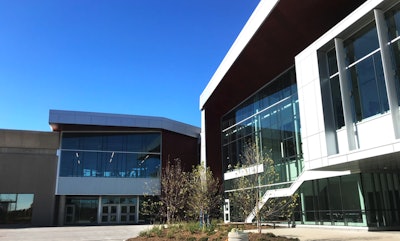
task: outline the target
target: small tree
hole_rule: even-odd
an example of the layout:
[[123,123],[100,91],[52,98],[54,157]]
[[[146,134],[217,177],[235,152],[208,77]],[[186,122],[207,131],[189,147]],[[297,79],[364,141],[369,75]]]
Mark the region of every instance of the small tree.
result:
[[178,220],[183,218],[182,215],[184,212],[186,206],[186,202],[188,195],[188,173],[184,172],[182,168],[180,159],[174,159],[174,163],[172,163],[168,160],[166,165],[162,172],[161,181],[161,194],[160,198],[161,208],[163,214],[166,218],[167,223],[170,224]]
[[205,167],[202,164],[192,168],[193,169],[190,175],[190,188],[188,202],[189,211],[191,215],[195,217],[199,215],[200,220],[203,224],[203,230],[207,221],[205,216],[209,216],[217,210],[220,206],[221,200],[219,180],[214,178],[212,172],[209,167]]
[[229,193],[229,197],[236,206],[240,218],[244,220],[248,215],[253,214],[256,220],[258,231],[261,234],[261,218],[268,218],[279,213],[279,216],[286,215],[288,210],[295,201],[296,196],[292,197],[269,200],[260,211],[258,203],[259,204],[263,195],[269,190],[273,188],[270,186],[278,181],[279,177],[275,170],[274,162],[265,152],[261,152],[258,146],[254,143],[250,142],[245,145],[242,156],[241,162],[234,168],[245,170],[246,173],[238,178],[234,179],[233,183],[235,191]]

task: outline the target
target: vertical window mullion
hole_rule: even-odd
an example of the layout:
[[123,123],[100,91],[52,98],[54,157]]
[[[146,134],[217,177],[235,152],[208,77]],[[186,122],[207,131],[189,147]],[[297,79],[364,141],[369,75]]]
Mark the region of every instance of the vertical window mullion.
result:
[[343,40],[335,37],[335,46],[339,76],[339,80],[342,99],[344,119],[347,135],[348,143],[348,147],[350,151],[356,149],[355,133],[354,131],[352,114],[350,92],[349,82],[346,71],[345,54],[344,49]]
[[400,122],[399,105],[396,91],[395,78],[394,79],[395,74],[392,67],[393,65],[390,55],[388,33],[388,31],[383,12],[377,9],[374,9],[374,13],[376,24],[379,43],[381,51],[380,50],[381,55],[387,95],[389,103],[393,125],[395,135],[396,139],[400,138]]

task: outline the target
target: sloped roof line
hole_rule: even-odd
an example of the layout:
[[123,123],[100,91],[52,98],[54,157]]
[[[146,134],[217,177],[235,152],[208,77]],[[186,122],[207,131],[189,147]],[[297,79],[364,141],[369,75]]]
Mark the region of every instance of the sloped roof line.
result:
[[109,126],[122,127],[151,128],[162,129],[181,134],[193,137],[199,137],[201,128],[173,120],[163,117],[117,114],[103,113],[91,112],[73,111],[59,110],[49,110],[49,124],[84,125]]

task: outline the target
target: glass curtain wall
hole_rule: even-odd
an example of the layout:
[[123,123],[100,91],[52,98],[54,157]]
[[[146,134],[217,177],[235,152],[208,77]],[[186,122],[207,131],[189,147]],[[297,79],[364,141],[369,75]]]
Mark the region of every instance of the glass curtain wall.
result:
[[[384,76],[380,49],[375,21],[373,19],[370,23],[345,40],[344,44],[346,71],[349,82],[349,88],[351,92],[351,106],[353,115],[352,117],[354,122],[358,122],[370,117],[390,111]],[[395,82],[398,102],[400,105],[400,5],[397,6],[385,12],[385,18],[388,31],[388,35],[392,66],[395,74]],[[338,70],[335,49],[331,49],[325,53],[328,60],[328,69],[330,82],[332,102],[337,130],[344,126],[343,110],[340,89]]]
[[[274,161],[276,171],[279,173],[280,182],[294,181],[302,171],[302,156],[300,134],[300,124],[296,81],[294,68],[291,68],[255,94],[243,103],[223,117],[222,122],[223,129],[222,132],[223,167],[224,172],[230,170],[241,162],[241,154],[246,143],[251,142],[259,146],[260,152],[268,152],[268,154]],[[229,182],[227,180],[225,188],[229,189]]]
[[361,173],[338,177],[309,181],[303,183],[299,190],[301,204],[297,206],[295,213],[296,221],[305,224],[349,226],[388,227],[398,227],[400,224],[400,181],[400,177],[398,173]]
[[352,95],[353,109],[353,116],[354,120],[359,121],[377,114],[383,113],[389,110],[388,100],[387,96],[385,83],[378,37],[375,22],[372,22],[357,33],[344,42],[344,46],[346,54],[346,67],[348,72]]
[[161,133],[99,133],[63,133],[62,138],[59,176],[66,177],[108,177],[131,178],[139,178],[160,177],[161,155]]
[[362,201],[362,194],[361,183],[359,174],[354,174],[354,175],[309,181],[303,183],[299,190],[301,205],[298,206],[295,216],[297,221],[299,221],[303,224],[335,225],[344,226],[366,226],[365,208]]

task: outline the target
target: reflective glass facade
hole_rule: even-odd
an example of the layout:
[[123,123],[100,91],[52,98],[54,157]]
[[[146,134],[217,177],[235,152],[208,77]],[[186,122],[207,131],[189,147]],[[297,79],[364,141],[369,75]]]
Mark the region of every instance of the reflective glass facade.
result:
[[128,178],[159,177],[161,165],[161,133],[157,132],[127,133],[72,133],[64,132],[62,135],[60,165],[59,177],[109,177]]
[[[257,144],[262,152],[268,152],[268,155],[274,160],[275,168],[278,173],[281,182],[291,181],[296,179],[303,170],[300,131],[300,124],[296,81],[294,68],[291,68],[270,83],[223,117],[222,122],[223,171],[226,172],[230,166],[233,167],[241,161],[240,158],[244,147],[249,141]],[[230,182],[225,182],[227,188]]]
[[[389,105],[382,60],[377,29],[375,20],[371,20],[371,22],[351,36],[344,40],[345,64],[348,81],[349,89],[351,93],[351,102],[352,118],[354,123],[358,122],[370,117],[390,111],[389,110]],[[387,36],[391,57],[390,61],[395,75],[395,83],[398,103],[400,103],[400,39],[399,35],[400,31],[400,5],[385,12],[385,19],[387,27]],[[337,62],[335,48],[328,51],[326,55],[328,63],[328,67],[331,95],[336,125],[336,128],[339,129],[344,126],[344,118]]]
[[0,194],[0,224],[30,224],[32,216],[32,209],[34,194]]
[[337,225],[342,226],[360,226],[379,227],[398,226],[400,223],[400,204],[399,173],[363,173],[345,176],[309,181],[304,183],[299,190],[301,204],[297,208],[295,215],[295,220],[303,224]]

